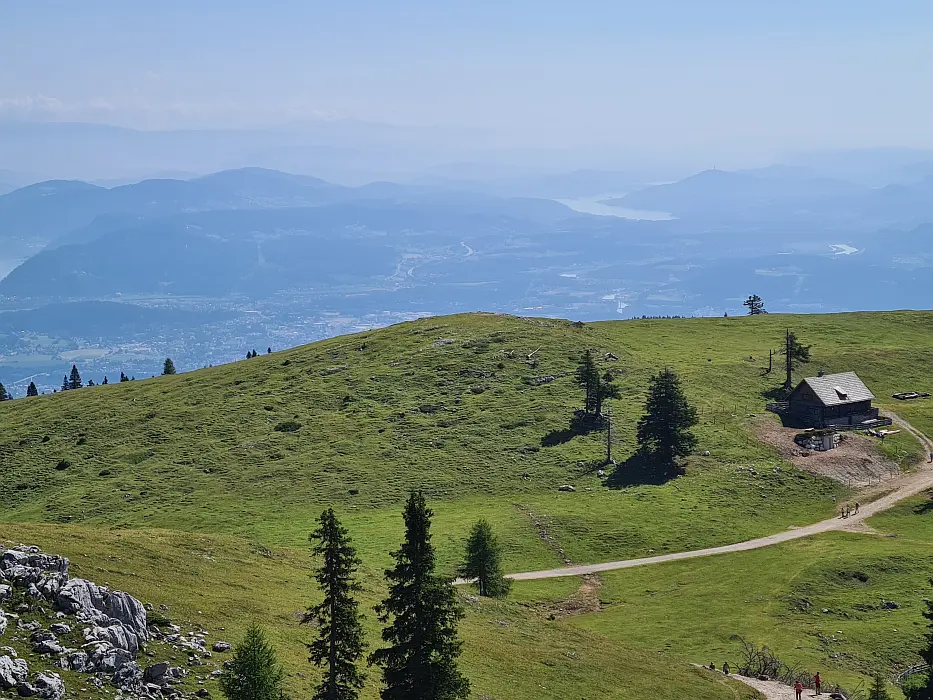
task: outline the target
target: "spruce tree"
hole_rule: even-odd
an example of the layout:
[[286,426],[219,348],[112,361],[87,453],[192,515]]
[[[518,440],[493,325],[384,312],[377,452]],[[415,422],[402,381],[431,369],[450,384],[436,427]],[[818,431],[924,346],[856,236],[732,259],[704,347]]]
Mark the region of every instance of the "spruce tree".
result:
[[34,382],[31,381],[27,389],[27,397],[34,397],[39,395],[38,392],[37,387]]
[[619,390],[614,381],[614,376],[611,372],[607,371],[599,382],[596,393],[596,401],[595,412],[597,416],[602,416],[602,410],[604,402],[608,399],[618,399],[621,395]]
[[380,694],[383,700],[451,700],[467,698],[469,694],[469,681],[461,675],[457,666],[462,644],[457,637],[457,624],[463,616],[451,582],[435,574],[435,553],[431,544],[430,523],[433,513],[427,507],[422,492],[412,492],[404,509],[405,538],[401,548],[392,554],[396,561],[395,567],[384,572],[390,587],[388,597],[376,608],[379,618],[386,625],[381,636],[390,646],[373,651],[369,662],[381,667],[384,686]]
[[321,564],[314,575],[324,596],[322,603],[310,608],[304,616],[303,623],[316,623],[319,637],[309,645],[310,661],[319,667],[324,666],[324,677],[313,696],[313,700],[356,700],[365,677],[357,666],[365,647],[361,616],[354,594],[362,589],[355,577],[361,563],[348,535],[331,508],[321,514],[318,529],[310,536],[314,555],[321,559]]
[[[925,605],[925,609],[922,614],[929,624],[925,638],[925,644],[924,648],[921,652],[921,657],[927,666],[927,675],[925,685],[919,689],[911,696],[911,700],[933,700],[933,600],[926,598]],[[931,579],[929,584],[933,585],[933,579]]]
[[576,371],[576,378],[579,387],[584,390],[585,395],[584,406],[584,413],[589,414],[595,412],[598,400],[598,393],[600,380],[597,366],[591,350],[588,349],[584,351],[581,362]]
[[782,352],[785,356],[785,365],[786,377],[784,386],[785,390],[790,391],[793,387],[792,376],[793,370],[802,364],[809,363],[811,359],[810,351],[812,346],[805,346],[800,343],[795,334],[787,330],[785,340],[785,346]]
[[501,561],[501,548],[487,520],[481,519],[473,526],[466,544],[465,560],[458,573],[464,578],[472,579],[480,595],[486,597],[502,598],[508,595],[512,581],[503,577]]
[[63,382],[61,387],[61,391],[66,391],[70,389],[70,386],[69,381],[67,376],[63,376]]
[[886,681],[883,674],[879,669],[873,675],[872,685],[869,691],[869,696],[868,700],[891,700],[888,691],[887,693]]
[[767,313],[764,308],[764,303],[760,296],[756,295],[750,295],[743,303],[744,306],[748,307],[748,315],[759,315]]
[[81,378],[76,365],[73,365],[68,382],[68,389],[73,390],[81,388],[83,385]]
[[283,686],[284,672],[277,659],[276,652],[266,638],[262,629],[255,625],[250,625],[242,642],[236,646],[232,659],[227,662],[219,681],[222,692],[230,700],[282,700],[284,696]]
[[645,413],[637,425],[637,443],[641,454],[655,470],[657,476],[664,478],[674,475],[677,471],[677,460],[691,453],[696,448],[696,439],[690,429],[698,422],[696,409],[688,403],[677,374],[668,368],[649,379],[649,388],[645,406]]
[[272,353],[272,349],[271,346],[267,348],[267,354],[271,354]]
[[166,358],[164,362],[162,375],[172,375],[176,374],[176,369],[174,364],[171,358]]
[[0,383],[0,401],[4,401],[11,397],[2,383]]

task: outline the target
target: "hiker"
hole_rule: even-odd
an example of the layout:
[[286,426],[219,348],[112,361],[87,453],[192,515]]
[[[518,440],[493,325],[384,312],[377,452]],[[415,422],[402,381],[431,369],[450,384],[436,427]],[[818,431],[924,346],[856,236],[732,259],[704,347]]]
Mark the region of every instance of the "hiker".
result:
[[819,672],[817,672],[814,677],[814,684],[816,695],[821,695],[821,677]]
[[840,518],[844,519],[845,517],[846,519],[846,504],[842,503],[840,507]]
[[716,667],[714,662],[711,662],[709,669],[712,671],[716,671]]
[[859,504],[857,501],[855,504],[854,514],[858,514],[859,510]]
[[930,454],[930,463],[933,463],[933,451],[931,451]]
[[730,667],[727,661],[723,665],[723,673],[728,676],[730,673]]
[[796,696],[796,700],[801,700],[803,691],[803,684],[798,680],[795,684],[794,688]]

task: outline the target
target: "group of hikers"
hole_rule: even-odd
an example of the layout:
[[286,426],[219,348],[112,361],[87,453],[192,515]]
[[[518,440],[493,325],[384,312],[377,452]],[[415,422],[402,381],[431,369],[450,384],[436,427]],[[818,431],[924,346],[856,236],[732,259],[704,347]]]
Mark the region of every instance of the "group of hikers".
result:
[[[822,695],[821,688],[822,683],[820,674],[818,671],[813,678],[813,682],[816,695]],[[802,683],[799,679],[794,686],[796,696],[796,700],[801,700],[804,688]]]
[[[818,671],[813,677],[813,686],[815,691],[815,695],[822,695],[822,681],[820,673]],[[802,681],[797,680],[794,685],[796,700],[802,700],[802,696],[804,688]],[[722,671],[727,677],[730,673],[730,667],[728,662],[725,662],[722,667]],[[711,663],[709,667],[710,670],[715,671],[716,669],[715,663]],[[857,509],[858,504],[856,504]]]
[[860,505],[858,502],[854,502],[854,508],[853,505],[845,503],[840,507],[841,514],[840,517],[844,519],[854,515],[858,514]]

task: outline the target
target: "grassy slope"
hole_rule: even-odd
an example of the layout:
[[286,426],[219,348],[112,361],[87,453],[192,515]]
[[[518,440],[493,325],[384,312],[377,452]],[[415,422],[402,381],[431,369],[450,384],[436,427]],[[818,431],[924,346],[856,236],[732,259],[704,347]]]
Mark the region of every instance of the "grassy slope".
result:
[[[81,526],[5,525],[0,528],[0,541],[27,541],[72,558],[74,574],[132,592],[145,601],[170,605],[168,614],[174,621],[207,629],[211,639],[238,639],[251,619],[265,625],[288,672],[288,685],[293,697],[306,697],[319,676],[306,661],[305,644],[313,631],[298,625],[298,615],[317,595],[310,579],[310,561],[305,550],[256,548],[234,537],[189,534],[163,530],[98,530]],[[666,659],[562,622],[550,620],[546,608],[523,602],[478,601],[464,597],[468,614],[460,629],[465,640],[464,667],[472,682],[474,698],[529,700],[578,697],[626,700],[644,697],[642,685],[650,680],[658,689],[652,698],[675,700],[691,697],[713,700],[751,699],[753,694],[676,660]],[[379,645],[377,623],[370,607],[385,594],[380,576],[369,567],[361,573],[370,647]],[[369,700],[377,698],[378,678],[374,671],[363,694]],[[92,692],[83,693],[77,676],[69,687],[77,689],[77,698],[98,697]],[[216,682],[209,681],[208,690],[216,691]]]
[[[236,534],[271,544],[294,545],[304,540],[314,514],[325,504],[334,504],[367,540],[367,555],[380,559],[395,540],[394,512],[408,488],[420,486],[437,505],[439,540],[455,544],[464,523],[482,513],[494,521],[510,548],[510,569],[555,564],[555,555],[535,537],[528,510],[544,518],[574,561],[615,558],[729,542],[817,519],[829,513],[839,487],[797,474],[774,474],[775,456],[748,436],[746,411],[761,411],[763,395],[780,377],[760,375],[769,347],[779,343],[784,326],[793,325],[814,348],[814,369],[857,369],[882,398],[895,390],[922,385],[923,368],[933,359],[933,313],[901,313],[604,323],[578,328],[566,322],[479,315],[422,320],[198,372],[9,403],[1,411],[0,455],[11,490],[0,496],[0,519],[11,521],[82,522],[118,526],[144,526]],[[614,406],[622,455],[630,449],[647,375],[668,364],[682,373],[688,393],[701,409],[700,444],[714,456],[695,459],[690,476],[666,487],[612,491],[601,488],[591,469],[604,450],[600,433],[554,447],[541,447],[544,434],[564,428],[579,396],[570,376],[533,388],[522,378],[570,373],[580,349],[588,346],[617,353],[625,398]],[[897,406],[921,427],[933,432],[933,423],[918,406]],[[759,481],[734,479],[736,464],[764,466]],[[303,427],[296,433],[275,432],[274,425],[296,419]],[[577,494],[556,494],[557,484],[576,483]],[[536,349],[539,367],[531,368],[523,360]],[[62,458],[72,463],[66,471],[54,470]],[[348,368],[325,376],[328,367]]]
[[[738,645],[729,638],[736,633],[775,650],[781,657],[812,670],[821,669],[825,678],[854,687],[878,665],[890,674],[921,662],[918,653],[928,627],[921,615],[925,599],[931,596],[929,580],[933,567],[933,516],[922,508],[929,500],[919,497],[868,521],[878,534],[833,533],[764,550],[606,574],[600,596],[604,609],[599,613],[575,619],[574,624],[639,648],[679,654],[697,663],[737,661]],[[519,584],[515,596],[557,602],[566,594],[558,582],[537,582],[527,594]],[[897,601],[900,610],[880,610],[881,600]]]
[[[401,534],[398,510],[407,488],[424,487],[437,514],[434,531],[443,567],[452,572],[467,526],[481,514],[492,520],[507,548],[507,568],[514,570],[555,566],[560,558],[537,534],[529,512],[542,521],[573,562],[593,561],[722,544],[826,517],[845,490],[786,468],[774,473],[778,458],[751,437],[745,412],[762,410],[764,392],[781,382],[778,374],[762,376],[768,347],[777,346],[787,325],[815,347],[812,370],[856,369],[880,397],[922,385],[933,354],[933,313],[899,313],[605,323],[576,327],[566,322],[482,315],[427,319],[194,373],[8,403],[0,407],[0,465],[7,488],[0,492],[0,522],[0,536],[34,542],[108,570],[110,582],[154,600],[171,600],[187,618],[238,631],[250,615],[271,621],[294,675],[303,655],[293,617],[309,597],[302,545],[320,508],[333,503],[351,528],[366,560],[371,601],[378,597],[378,575]],[[537,614],[555,589],[567,593],[567,581],[528,585],[515,603],[472,606],[465,625],[468,670],[484,693],[512,697],[543,697],[541,684],[557,698],[581,687],[594,687],[594,697],[627,697],[647,675],[669,674],[672,698],[696,677],[619,644],[612,629],[582,630]],[[543,435],[564,428],[579,397],[570,376],[533,388],[525,378],[570,373],[583,346],[616,353],[625,399],[614,405],[620,456],[630,450],[646,377],[665,365],[678,370],[701,413],[700,442],[713,456],[693,459],[688,476],[665,486],[614,491],[603,488],[591,471],[604,450],[599,433],[555,447],[542,447]],[[896,407],[920,428],[933,433],[933,419],[922,404]],[[672,638],[672,653],[699,651],[696,635]],[[296,433],[275,432],[274,425],[289,418],[303,424]],[[732,697],[727,688],[707,686],[702,697]],[[755,463],[761,477],[738,473],[735,466]],[[561,483],[577,484],[577,494],[556,494]],[[652,640],[633,633],[631,642],[653,648]],[[742,588],[713,568],[730,591]],[[63,458],[72,464],[64,471],[54,469]],[[534,351],[539,367],[523,362]],[[172,528],[171,532],[121,528]],[[256,552],[276,551],[271,560]]]

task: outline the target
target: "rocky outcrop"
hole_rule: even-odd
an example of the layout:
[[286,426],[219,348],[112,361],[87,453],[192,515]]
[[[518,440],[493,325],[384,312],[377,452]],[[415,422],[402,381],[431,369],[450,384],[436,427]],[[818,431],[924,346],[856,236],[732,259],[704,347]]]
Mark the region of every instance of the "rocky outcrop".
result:
[[53,673],[47,672],[45,673],[39,673],[36,678],[34,684],[38,696],[46,700],[61,700],[65,693],[65,687],[60,675]]
[[0,656],[0,689],[12,689],[17,687],[26,681],[29,671],[27,662],[22,659],[14,658],[8,655]]
[[55,603],[60,610],[68,614],[74,614],[79,620],[94,624],[84,634],[89,640],[104,641],[115,647],[134,654],[139,650],[140,644],[148,639],[146,610],[142,603],[127,593],[112,591],[84,579],[76,578],[65,582],[56,595]]

